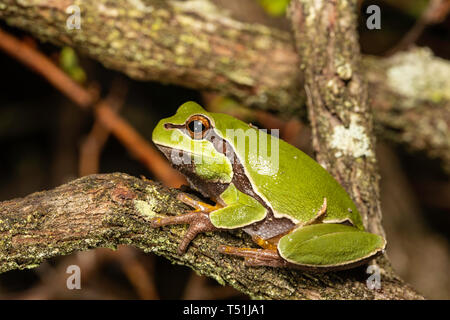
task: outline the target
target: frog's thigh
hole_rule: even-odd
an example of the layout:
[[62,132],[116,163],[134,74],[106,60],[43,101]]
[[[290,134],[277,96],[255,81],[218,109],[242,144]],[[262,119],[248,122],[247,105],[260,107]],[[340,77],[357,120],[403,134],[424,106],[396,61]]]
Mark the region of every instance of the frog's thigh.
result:
[[265,218],[267,210],[262,206],[253,206],[243,205],[240,203],[236,203],[214,211],[210,213],[210,220],[213,225],[218,228],[232,229],[248,225],[255,222],[259,221]]
[[358,261],[364,261],[379,254],[385,247],[385,240],[381,237],[377,235],[363,231],[353,227],[339,224],[323,223],[299,228],[291,233],[281,238],[278,244],[278,250],[281,257],[293,264],[320,267],[330,267],[343,266],[354,263]]

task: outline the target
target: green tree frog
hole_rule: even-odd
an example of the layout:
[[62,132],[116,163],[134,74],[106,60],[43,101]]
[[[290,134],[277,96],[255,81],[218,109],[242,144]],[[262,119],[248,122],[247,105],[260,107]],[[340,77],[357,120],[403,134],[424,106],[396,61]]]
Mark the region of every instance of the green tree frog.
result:
[[192,240],[201,232],[235,229],[243,229],[260,248],[240,248],[224,245],[217,248],[221,253],[243,257],[248,266],[294,267],[305,270],[322,271],[348,269],[365,263],[384,251],[387,242],[383,237],[365,231],[357,208],[344,189],[324,168],[303,152],[275,136],[226,114],[208,112],[195,102],[187,102],[180,106],[175,115],[160,121],[154,129],[152,137],[153,141],[175,168],[185,175],[192,188],[214,201],[215,206],[198,201],[181,192],[178,198],[195,209],[182,215],[152,219],[151,223],[154,228],[174,224],[189,224],[189,228],[179,245],[178,253],[183,254]]

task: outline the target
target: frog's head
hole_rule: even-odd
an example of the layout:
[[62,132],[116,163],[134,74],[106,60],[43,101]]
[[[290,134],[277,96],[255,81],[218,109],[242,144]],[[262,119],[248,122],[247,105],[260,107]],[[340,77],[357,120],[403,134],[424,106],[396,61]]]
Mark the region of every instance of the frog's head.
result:
[[225,177],[229,176],[232,170],[229,162],[225,155],[217,151],[213,144],[215,132],[215,122],[213,116],[196,103],[189,101],[180,106],[175,115],[161,120],[154,129],[152,139],[155,144],[163,153],[174,166],[185,174],[194,173],[199,176],[208,180],[219,180],[223,181]]
[[212,144],[204,138],[209,134],[213,128],[213,121],[208,112],[195,102],[189,101],[180,106],[175,115],[160,120],[153,132],[152,139],[156,146],[161,149],[167,157],[167,149],[173,149],[186,151],[192,154],[198,153]]

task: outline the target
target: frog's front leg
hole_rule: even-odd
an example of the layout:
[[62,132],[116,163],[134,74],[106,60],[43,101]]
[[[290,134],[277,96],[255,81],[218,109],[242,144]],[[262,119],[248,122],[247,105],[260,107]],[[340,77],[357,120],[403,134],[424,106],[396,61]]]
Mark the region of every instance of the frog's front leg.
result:
[[250,200],[242,194],[236,201],[232,202],[225,206],[217,205],[213,206],[193,199],[185,194],[180,194],[177,198],[183,202],[195,208],[195,210],[181,215],[154,219],[151,223],[151,227],[159,227],[167,225],[180,224],[190,224],[188,230],[179,245],[178,252],[180,254],[184,253],[190,242],[195,238],[197,234],[204,232],[238,228],[262,220],[266,214],[266,209],[256,201]]
[[186,250],[190,242],[200,233],[219,230],[219,229],[212,224],[209,216],[210,212],[214,211],[222,207],[220,205],[212,206],[206,203],[199,201],[193,199],[184,193],[179,193],[177,199],[196,209],[181,215],[154,219],[151,222],[151,226],[155,228],[168,225],[181,224],[189,224],[189,227],[178,247],[178,254],[183,254]]

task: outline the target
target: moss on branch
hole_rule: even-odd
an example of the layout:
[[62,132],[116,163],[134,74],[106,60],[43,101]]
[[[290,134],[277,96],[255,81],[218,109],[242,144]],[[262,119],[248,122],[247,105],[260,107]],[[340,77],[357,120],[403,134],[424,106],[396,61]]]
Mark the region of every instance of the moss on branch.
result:
[[38,266],[44,259],[99,247],[114,248],[121,244],[132,245],[145,251],[161,255],[174,263],[190,267],[200,274],[216,279],[219,283],[230,285],[254,298],[265,299],[420,299],[419,295],[395,276],[383,257],[379,259],[382,290],[369,290],[366,285],[367,274],[364,267],[337,273],[317,274],[263,267],[252,268],[245,266],[241,259],[220,254],[215,249],[221,244],[228,244],[238,246],[251,246],[251,240],[242,232],[219,232],[199,235],[192,243],[185,255],[179,256],[176,252],[179,241],[186,230],[186,226],[172,226],[154,230],[149,225],[148,219],[157,215],[180,214],[188,208],[176,199],[177,190],[166,188],[155,182],[140,179],[121,173],[86,176],[51,190],[35,193],[23,198],[0,202],[0,272],[17,269],[32,268]]

